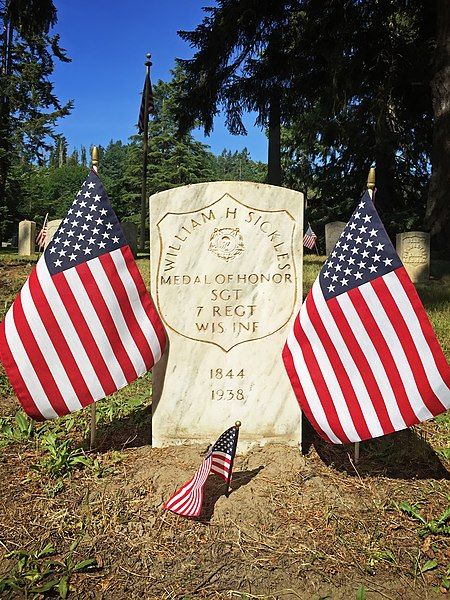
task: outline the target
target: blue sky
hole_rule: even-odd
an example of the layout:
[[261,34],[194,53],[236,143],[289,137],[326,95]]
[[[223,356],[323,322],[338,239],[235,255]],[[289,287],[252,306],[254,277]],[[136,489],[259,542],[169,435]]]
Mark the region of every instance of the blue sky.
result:
[[[94,144],[107,144],[110,139],[127,141],[128,137],[136,132],[135,124],[138,116],[141,92],[145,74],[145,54],[151,52],[153,64],[151,74],[153,84],[159,79],[168,80],[176,57],[189,58],[194,51],[176,35],[178,30],[192,30],[200,23],[204,15],[201,7],[215,4],[212,0],[93,0],[54,0],[58,13],[58,22],[54,30],[61,35],[61,45],[72,59],[72,63],[57,63],[52,79],[55,85],[55,92],[60,101],[75,100],[75,107],[71,115],[61,120],[57,128],[58,132],[65,135],[71,147]],[[249,136],[232,136],[225,128],[221,116],[216,119],[214,130],[210,137],[205,139],[201,132],[195,132],[195,137],[208,144],[216,154],[226,147],[234,151],[247,147],[253,159],[267,161],[267,143],[264,133],[254,125],[255,115],[249,115],[246,121]]]

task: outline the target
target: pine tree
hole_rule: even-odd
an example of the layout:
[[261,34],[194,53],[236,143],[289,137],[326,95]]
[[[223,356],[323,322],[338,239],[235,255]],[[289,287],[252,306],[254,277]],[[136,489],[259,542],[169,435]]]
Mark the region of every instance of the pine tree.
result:
[[56,23],[56,10],[51,0],[10,0],[0,4],[0,21],[2,28],[0,43],[1,76],[0,89],[0,240],[11,227],[13,219],[20,217],[17,201],[17,184],[14,180],[17,170],[17,165],[29,160],[37,160],[43,163],[45,151],[49,148],[48,139],[54,136],[54,126],[57,120],[71,112],[72,102],[62,106],[53,92],[53,86],[49,79],[54,67],[54,57],[65,62],[70,61],[59,44],[59,35],[49,35],[50,27]]

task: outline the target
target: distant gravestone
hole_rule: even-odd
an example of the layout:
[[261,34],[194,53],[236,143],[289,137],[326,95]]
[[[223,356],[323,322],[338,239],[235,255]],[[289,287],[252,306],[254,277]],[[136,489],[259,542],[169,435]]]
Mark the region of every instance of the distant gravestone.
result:
[[337,222],[333,222],[325,224],[325,235],[326,253],[328,257],[330,255],[335,245],[342,233],[346,223],[338,221]]
[[47,232],[44,246],[47,247],[47,246],[53,238],[56,232],[62,221],[61,219],[58,219],[54,220],[48,221],[47,226]]
[[35,254],[36,225],[34,221],[24,220],[19,223],[18,244],[18,255],[25,256],[29,256]]
[[136,224],[131,222],[121,222],[120,225],[122,229],[126,239],[135,257],[137,256],[138,238],[138,228]]
[[169,350],[153,371],[152,430],[153,446],[163,446],[184,443],[211,443],[223,430],[241,420],[240,448],[272,442],[298,444],[301,440],[301,414],[282,362],[282,349],[302,296],[302,266],[303,194],[284,188],[245,182],[216,182],[181,187],[156,194],[150,198],[151,292],[165,326],[169,342]]
[[397,234],[396,239],[396,249],[412,281],[416,283],[428,281],[430,272],[430,233],[414,231]]

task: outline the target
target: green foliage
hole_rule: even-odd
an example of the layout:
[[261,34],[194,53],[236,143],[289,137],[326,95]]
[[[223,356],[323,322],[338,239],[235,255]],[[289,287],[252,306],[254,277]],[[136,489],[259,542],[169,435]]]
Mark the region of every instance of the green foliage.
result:
[[79,468],[86,467],[94,468],[94,464],[93,460],[85,454],[81,448],[72,449],[71,445],[71,441],[67,439],[60,439],[56,433],[48,432],[42,438],[41,443],[41,447],[43,451],[42,457],[35,467],[36,470],[52,478],[65,478],[71,475],[74,470]]
[[54,127],[58,119],[68,114],[72,107],[72,101],[62,106],[54,94],[50,78],[54,69],[54,58],[66,62],[70,60],[59,44],[59,35],[49,35],[50,26],[56,23],[56,10],[51,0],[43,2],[23,2],[13,0],[0,6],[0,20],[3,26],[3,34],[0,38],[0,67],[2,75],[0,81],[0,240],[13,230],[14,220],[24,216],[16,199],[23,197],[22,165],[28,162],[44,160],[44,152],[48,147],[48,140],[55,136]]
[[0,447],[11,442],[16,443],[26,443],[34,438],[35,433],[33,421],[27,417],[23,411],[18,411],[14,417],[0,417]]
[[71,544],[68,554],[60,558],[52,558],[57,554],[55,548],[49,543],[39,550],[34,551],[16,550],[6,554],[4,558],[16,561],[5,576],[0,577],[0,592],[3,598],[10,598],[17,597],[16,592],[21,592],[27,598],[33,600],[57,593],[59,598],[64,599],[68,598],[70,578],[77,573],[87,572],[97,567],[97,561],[93,558],[84,559],[80,561],[74,560],[74,554],[80,539]]
[[366,600],[366,590],[364,585],[362,584],[361,584],[358,589],[356,595],[356,600]]
[[437,519],[427,520],[421,513],[418,506],[415,504],[412,505],[407,502],[402,502],[399,506],[400,510],[408,515],[415,520],[423,524],[418,533],[422,536],[431,533],[431,534],[450,535],[450,525],[448,524],[450,521],[450,506],[445,509]]

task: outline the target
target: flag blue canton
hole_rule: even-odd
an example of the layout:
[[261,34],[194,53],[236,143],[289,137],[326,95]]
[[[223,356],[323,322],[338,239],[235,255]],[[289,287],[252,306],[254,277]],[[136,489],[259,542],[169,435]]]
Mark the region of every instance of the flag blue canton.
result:
[[45,251],[44,256],[49,271],[52,275],[78,265],[86,261],[126,245],[127,243],[117,218],[110,204],[108,197],[98,176],[95,171],[91,171],[68,212]]
[[345,227],[333,250],[321,270],[319,280],[324,297],[328,300],[403,266],[376,211],[372,200],[368,192],[366,192]]
[[237,434],[237,430],[235,427],[231,427],[220,436],[215,443],[211,449],[211,453],[216,452],[223,452],[232,456],[234,447],[234,442]]

